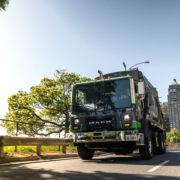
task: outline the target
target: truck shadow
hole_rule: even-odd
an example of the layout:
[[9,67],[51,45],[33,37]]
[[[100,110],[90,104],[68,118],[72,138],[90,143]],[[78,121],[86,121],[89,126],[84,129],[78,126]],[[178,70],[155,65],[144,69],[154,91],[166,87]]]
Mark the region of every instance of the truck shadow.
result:
[[68,180],[66,179],[75,180],[81,180],[79,179],[86,180],[90,180],[95,179],[102,180],[106,179],[107,180],[114,180],[119,179],[128,180],[135,179],[142,180],[149,179],[168,180],[179,180],[179,178],[177,177],[165,176],[161,176],[145,174],[128,174],[120,173],[106,172],[100,171],[88,172],[88,173],[80,171],[63,171],[62,173],[60,168],[58,173],[52,170],[38,169],[32,169],[25,167],[21,167],[17,166],[16,168],[9,167],[8,169],[3,169],[5,168],[0,169],[0,179],[4,179],[13,180],[15,179],[20,180],[30,180],[35,179],[33,180],[42,179],[55,179]]
[[[164,161],[171,159],[177,160],[178,157],[180,157],[180,150],[174,149],[170,150],[165,154],[161,155],[153,155],[153,156],[152,160],[141,160],[140,154],[138,153],[134,153],[131,155],[116,155],[112,153],[110,154],[105,154],[101,156],[97,157],[99,156],[94,157],[92,160],[87,160],[83,162],[86,162],[91,163],[108,164],[123,164],[140,165],[145,165],[143,166],[152,165],[157,165],[163,162]],[[176,163],[170,164],[172,163],[168,163],[167,166],[180,166],[180,161],[176,161]],[[166,166],[165,164],[164,166]]]
[[[179,160],[180,154],[179,150],[168,151],[166,155],[155,155],[152,160],[141,160],[139,154],[135,154],[132,156],[118,156],[110,154],[106,154],[99,156],[95,156],[93,160],[87,161],[83,161],[79,164],[81,167],[77,168],[77,170],[67,170],[73,167],[71,166],[76,166],[76,162],[78,164],[80,160],[78,158],[56,159],[29,162],[25,162],[13,164],[0,164],[0,180],[6,180],[4,179],[12,180],[16,179],[18,180],[47,179],[76,180],[82,179],[89,180],[95,179],[102,180],[106,179],[107,180],[114,180],[118,179],[129,180],[134,179],[143,180],[147,179],[170,180],[179,180],[179,177],[173,177],[166,175],[160,175],[150,174],[145,171],[139,171],[135,174],[130,174],[134,171],[130,169],[129,170],[130,173],[120,173],[116,168],[118,168],[117,166],[113,166],[116,172],[107,172],[109,171],[107,166],[103,166],[103,164],[120,164],[129,165],[127,164],[136,165],[140,165],[144,166],[153,165],[157,165],[162,162],[170,157],[171,161],[170,162],[176,161],[174,164],[168,163],[167,166],[180,166],[180,162]],[[61,165],[66,164],[67,168],[63,170],[63,167],[56,168],[54,169],[50,166],[46,167],[46,162],[54,162],[56,166],[58,161],[62,161]],[[97,167],[102,167],[102,171],[92,170],[87,167],[89,163],[99,163]],[[69,160],[69,168],[65,162],[65,160]],[[80,169],[82,166],[87,168]],[[127,168],[131,168],[131,166],[127,166]],[[37,162],[39,165],[35,165]]]
[[[134,153],[131,155],[115,155],[114,153],[110,153],[98,155],[94,156],[93,159],[89,160],[80,160],[83,162],[92,163],[111,164],[129,164],[134,165],[132,164],[139,165],[146,165],[144,166],[151,165],[157,165],[160,163],[161,163],[166,160],[169,160],[169,158],[177,160],[177,157],[180,157],[180,149],[170,149],[166,154],[160,155],[153,155],[153,156],[152,160],[141,160],[140,155],[139,153]],[[69,158],[50,159],[39,160],[33,161],[28,161],[20,162],[13,164],[13,162],[11,163],[4,163],[0,164],[0,170],[1,168],[1,167],[6,166],[16,167],[18,164],[18,166],[32,164],[50,162],[55,162],[73,160],[77,160],[81,158],[77,157],[71,157]],[[180,166],[180,161],[177,161],[178,166]],[[174,165],[169,165],[168,163],[168,166],[172,166]],[[176,166],[175,164],[174,166]]]

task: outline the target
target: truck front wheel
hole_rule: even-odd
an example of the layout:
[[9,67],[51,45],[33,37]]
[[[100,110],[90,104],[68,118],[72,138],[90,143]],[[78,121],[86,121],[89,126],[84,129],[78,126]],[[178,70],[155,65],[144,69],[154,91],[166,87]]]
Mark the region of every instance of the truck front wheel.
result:
[[140,147],[140,149],[139,147],[141,159],[145,159],[148,160],[152,159],[153,153],[153,147],[152,132],[150,126],[148,129],[148,138],[147,136],[144,140],[145,145]]
[[88,149],[86,147],[82,146],[77,146],[77,149],[79,157],[83,160],[91,160],[94,155],[94,150]]

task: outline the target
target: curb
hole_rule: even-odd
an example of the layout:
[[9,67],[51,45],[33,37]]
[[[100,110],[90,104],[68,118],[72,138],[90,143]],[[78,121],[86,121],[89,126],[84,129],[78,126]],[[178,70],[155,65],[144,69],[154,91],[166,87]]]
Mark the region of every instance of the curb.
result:
[[44,155],[40,157],[43,159],[50,159],[61,158],[74,157],[79,157],[77,153],[73,153],[75,154],[68,154],[54,155]]
[[17,157],[19,158],[15,157],[8,157],[0,159],[0,163],[16,162],[25,161],[39,160],[41,158],[38,156],[34,156],[30,157]]
[[46,155],[38,156],[22,157],[5,157],[1,159],[0,158],[0,163],[4,163],[15,162],[28,161],[39,160],[52,159],[61,158],[74,157],[78,157],[78,154],[76,153],[74,154],[69,154],[53,155]]
[[[36,156],[24,157],[5,157],[1,159],[0,158],[0,163],[18,162],[25,161],[41,160],[51,159],[62,158],[75,157],[79,157],[78,153],[74,153],[72,154],[63,154],[47,155]],[[95,156],[103,154],[106,154],[103,152],[95,152]]]

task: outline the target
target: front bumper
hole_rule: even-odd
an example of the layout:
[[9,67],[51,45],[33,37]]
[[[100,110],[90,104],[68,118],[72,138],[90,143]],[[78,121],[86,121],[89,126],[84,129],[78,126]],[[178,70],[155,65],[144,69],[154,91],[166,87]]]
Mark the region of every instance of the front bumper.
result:
[[[137,131],[130,130],[127,130],[123,131],[112,131],[94,132],[85,132],[75,133],[70,137],[72,138],[73,136],[73,142],[76,143],[86,143],[103,142],[128,142],[133,141],[131,142],[136,142],[136,145],[144,145],[144,134],[140,133]],[[68,135],[65,136],[68,138]]]

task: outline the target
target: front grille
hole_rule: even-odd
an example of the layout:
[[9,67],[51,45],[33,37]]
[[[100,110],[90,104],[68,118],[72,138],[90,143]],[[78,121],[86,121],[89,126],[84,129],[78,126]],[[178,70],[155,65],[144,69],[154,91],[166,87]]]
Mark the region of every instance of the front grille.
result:
[[93,139],[103,139],[103,137],[93,137]]
[[115,116],[110,116],[112,117],[104,117],[100,119],[99,119],[95,117],[88,118],[86,119],[87,129],[88,131],[101,130],[110,130],[115,129],[116,125],[116,120]]
[[90,140],[92,138],[90,137],[82,137],[78,139],[82,140]]
[[116,139],[116,136],[108,136],[110,137],[106,137],[103,139]]
[[88,148],[93,148],[91,149],[96,148],[102,149],[100,148],[105,149],[103,148],[108,149],[121,149],[128,148],[126,149],[130,148],[133,148],[135,146],[135,142],[93,142],[95,143],[90,143],[88,144]]

